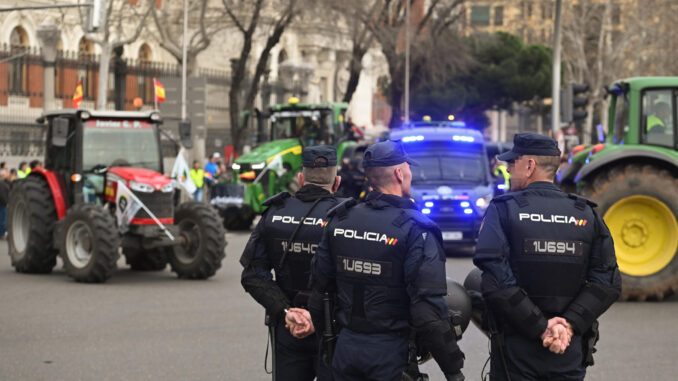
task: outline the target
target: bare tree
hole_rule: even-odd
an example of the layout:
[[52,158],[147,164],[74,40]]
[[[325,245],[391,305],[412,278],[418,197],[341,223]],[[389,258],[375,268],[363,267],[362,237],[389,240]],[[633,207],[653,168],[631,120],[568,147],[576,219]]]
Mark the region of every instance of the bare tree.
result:
[[[242,141],[245,131],[245,126],[241,126],[240,119],[241,110],[252,110],[259,90],[259,83],[267,67],[271,51],[278,43],[283,33],[295,17],[299,15],[302,9],[300,0],[280,0],[276,2],[281,6],[276,12],[267,12],[270,1],[262,0],[222,0],[226,12],[243,38],[239,57],[233,62],[231,77],[231,87],[229,91],[229,111],[232,141],[236,151],[240,152]],[[261,35],[266,42],[258,57],[253,57],[252,46],[255,35]],[[253,60],[255,68],[253,74],[247,78],[247,70],[250,60]]]
[[[569,81],[589,84],[589,94],[588,115],[583,127],[583,142],[589,144],[591,140],[594,112],[598,110],[600,122],[607,128],[607,104],[604,87],[615,80],[638,75],[667,75],[676,72],[674,45],[673,38],[665,38],[672,33],[671,28],[678,9],[670,2],[655,0],[639,3],[607,0],[603,3],[595,0],[581,0],[575,4],[569,2],[564,9],[563,38],[563,58],[566,77]],[[663,20],[659,23],[648,23],[648,20]]]
[[[155,4],[155,0],[150,0],[140,1],[138,5],[126,0],[109,0],[106,12],[106,16],[103,26],[98,33],[87,33],[85,38],[100,46],[101,52],[99,66],[97,104],[97,109],[105,109],[107,103],[108,85],[108,79],[111,55],[114,49],[134,42],[145,28],[145,22]],[[80,14],[81,21],[85,18],[82,11]],[[85,25],[82,21],[80,25]]]
[[[223,9],[209,6],[209,0],[189,0],[188,4],[189,12],[189,32],[187,48],[187,72],[189,76],[196,70],[197,55],[209,47],[214,35],[230,26],[229,23],[224,22],[225,13]],[[182,63],[183,51],[183,1],[166,1],[161,8],[153,7],[152,13],[156,30],[154,34],[161,47],[171,54],[180,65]]]
[[[344,2],[349,16],[359,20],[374,37],[379,44],[387,63],[390,77],[390,93],[392,112],[390,127],[396,126],[399,122],[402,114],[401,104],[404,93],[404,48],[406,12],[406,1],[410,1],[412,12],[410,19],[411,23],[411,41],[415,42],[440,35],[449,28],[454,27],[462,15],[461,8],[464,2],[463,0],[432,0],[425,2],[410,0],[377,0],[370,2],[355,0],[348,0]],[[413,7],[418,4],[422,9]],[[428,54],[435,54],[435,52],[428,52]],[[422,12],[413,12],[418,10]]]

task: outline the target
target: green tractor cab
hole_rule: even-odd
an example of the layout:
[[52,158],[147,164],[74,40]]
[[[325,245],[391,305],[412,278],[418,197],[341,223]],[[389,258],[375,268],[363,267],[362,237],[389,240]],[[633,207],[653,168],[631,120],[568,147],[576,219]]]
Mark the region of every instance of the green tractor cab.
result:
[[598,203],[597,213],[603,216],[613,238],[619,267],[623,278],[622,300],[664,299],[678,289],[678,135],[676,114],[678,97],[678,77],[636,77],[615,82],[606,89],[611,98],[608,116],[609,126],[605,142],[590,146],[579,146],[574,148],[568,163],[559,174],[558,180],[564,189],[573,190]]
[[230,184],[222,188],[227,189],[228,197],[213,198],[211,202],[219,211],[227,229],[248,229],[256,215],[262,213],[266,208],[261,204],[269,197],[283,191],[295,192],[299,187],[296,175],[301,169],[301,155],[303,147],[323,144],[334,145],[337,149],[338,157],[341,158],[346,147],[357,144],[344,120],[348,103],[301,104],[294,98],[287,104],[271,106],[266,113],[256,114],[260,140],[268,141],[260,145],[235,160],[232,166],[235,184]]

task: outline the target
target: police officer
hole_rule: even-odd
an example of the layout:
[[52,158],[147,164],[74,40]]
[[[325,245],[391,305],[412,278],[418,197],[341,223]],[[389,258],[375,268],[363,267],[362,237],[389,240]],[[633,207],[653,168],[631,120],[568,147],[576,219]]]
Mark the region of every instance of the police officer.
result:
[[[301,187],[294,196],[283,192],[265,201],[264,205],[268,206],[251,236],[240,260],[244,268],[241,281],[244,288],[258,302],[266,308],[269,322],[275,337],[274,378],[281,380],[312,380],[316,375],[318,344],[314,336],[307,336],[314,332],[308,311],[301,309],[307,306],[310,261],[316,251],[325,217],[329,209],[337,205],[339,200],[333,196],[341,180],[336,174],[336,149],[330,146],[313,146],[304,148],[302,155],[303,170],[298,177]],[[271,270],[275,271],[275,281],[272,277]]]
[[490,204],[480,231],[474,262],[482,271],[482,294],[491,310],[499,332],[492,341],[491,380],[583,380],[586,366],[592,364],[591,350],[597,334],[597,319],[619,296],[621,282],[611,237],[608,229],[603,221],[594,211],[595,203],[579,196],[562,193],[552,182],[560,162],[560,152],[554,139],[532,133],[515,134],[513,149],[497,157],[507,162],[511,178],[511,193],[497,197]]
[[370,146],[365,152],[363,164],[368,178],[374,189],[360,205],[353,199],[344,201],[328,213],[328,221],[317,253],[312,262],[312,282],[315,295],[321,295],[329,290],[336,293],[336,319],[340,328],[331,369],[336,380],[400,380],[408,365],[408,347],[410,335],[415,330],[418,342],[424,343],[449,380],[462,380],[463,354],[457,345],[455,335],[448,320],[448,310],[443,299],[446,292],[445,255],[441,247],[441,233],[435,224],[420,213],[410,199],[411,161],[400,143],[388,141]]

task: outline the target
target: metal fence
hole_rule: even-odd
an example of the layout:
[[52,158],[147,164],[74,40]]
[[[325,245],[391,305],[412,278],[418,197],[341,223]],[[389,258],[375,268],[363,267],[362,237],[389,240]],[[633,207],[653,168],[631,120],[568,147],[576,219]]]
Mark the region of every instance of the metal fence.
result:
[[[0,47],[0,161],[6,161],[11,166],[16,166],[21,161],[44,158],[44,148],[45,128],[34,120],[43,112],[43,74],[44,64],[38,48],[10,46],[3,43]],[[182,76],[180,66],[173,63],[123,59],[113,56],[109,70],[107,108],[114,109],[116,96],[124,90],[123,108],[127,110],[148,109],[154,107],[154,77],[161,81]],[[82,108],[95,108],[97,95],[100,56],[80,52],[59,51],[55,64],[55,103],[47,108],[70,108],[77,84],[81,81],[83,88],[83,97]],[[221,96],[205,103],[205,115],[212,115],[206,127],[209,135],[216,140],[228,140],[228,120],[224,116],[228,110],[227,98]],[[198,69],[196,76],[207,79],[212,93],[227,94],[230,80],[227,72],[213,69]],[[176,151],[165,141],[163,152],[168,155],[176,155]],[[141,98],[143,106],[139,107],[135,105],[135,98]],[[122,88],[116,90],[116,83]],[[214,128],[215,132],[210,132],[210,128]]]

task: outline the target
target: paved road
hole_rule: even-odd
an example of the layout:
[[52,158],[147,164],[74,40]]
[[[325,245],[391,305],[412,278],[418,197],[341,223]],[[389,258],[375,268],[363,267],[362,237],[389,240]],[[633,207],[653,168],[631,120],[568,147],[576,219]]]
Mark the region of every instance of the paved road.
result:
[[[263,364],[266,347],[266,334],[263,324],[263,310],[243,292],[239,282],[240,267],[238,259],[248,237],[247,233],[228,233],[227,259],[216,276],[207,281],[180,281],[168,270],[152,273],[131,272],[121,259],[119,269],[107,284],[93,285],[75,283],[64,274],[60,263],[51,275],[28,275],[15,273],[10,265],[5,241],[0,241],[0,381],[51,380],[268,380]],[[597,364],[589,373],[587,380],[676,380],[678,329],[675,324],[678,313],[678,298],[660,303],[617,303],[602,319],[602,338],[596,358]],[[480,380],[480,373],[487,356],[487,339],[472,325],[460,343],[467,357],[465,372],[468,380]],[[472,266],[469,258],[450,258],[447,262],[448,275],[460,282]],[[433,380],[443,380],[441,373],[432,361],[423,366]]]

